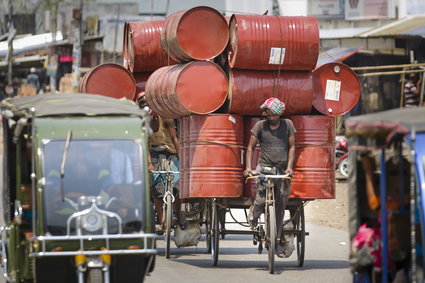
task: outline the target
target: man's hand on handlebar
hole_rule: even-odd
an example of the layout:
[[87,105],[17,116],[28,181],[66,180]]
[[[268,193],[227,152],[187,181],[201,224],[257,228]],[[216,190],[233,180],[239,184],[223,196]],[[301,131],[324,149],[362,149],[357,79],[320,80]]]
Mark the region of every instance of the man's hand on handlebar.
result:
[[253,170],[251,169],[246,169],[243,173],[244,177],[246,177],[250,176]]
[[293,177],[294,173],[293,169],[286,169],[285,172],[286,175],[287,173],[289,177]]

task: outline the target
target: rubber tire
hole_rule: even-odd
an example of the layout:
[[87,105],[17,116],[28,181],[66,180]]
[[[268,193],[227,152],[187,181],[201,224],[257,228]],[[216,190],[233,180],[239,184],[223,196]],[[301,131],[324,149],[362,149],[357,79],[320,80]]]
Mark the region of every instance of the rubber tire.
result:
[[95,269],[88,269],[87,272],[87,283],[102,283],[103,281],[103,274],[102,269],[98,268],[93,268]]
[[211,257],[213,266],[217,266],[218,261],[219,247],[219,239],[220,235],[219,226],[220,223],[219,218],[219,214],[218,209],[219,211],[217,204],[213,203],[212,205],[212,209],[211,232]]
[[297,223],[297,265],[298,267],[302,267],[304,263],[305,247],[305,220],[304,207],[302,204],[301,207],[299,211],[299,215]]
[[212,214],[212,208],[211,204],[208,203],[206,207],[206,219],[205,223],[206,235],[206,241],[207,253],[211,253],[211,232]]
[[268,260],[269,273],[274,274],[275,261],[276,239],[276,219],[275,208],[273,205],[269,205],[268,207],[267,205],[268,213],[268,218],[266,222],[267,226],[266,231],[267,229]]
[[338,165],[338,169],[341,175],[346,178],[348,177],[348,165],[349,167],[348,161],[348,157],[346,157],[340,161]]
[[165,209],[166,211],[165,216],[166,214],[165,223],[166,228],[165,231],[165,236],[164,238],[166,243],[165,252],[165,256],[167,259],[170,258],[170,253],[171,237],[172,217],[172,213],[173,209],[172,204],[172,197],[169,193],[166,198],[166,205]]

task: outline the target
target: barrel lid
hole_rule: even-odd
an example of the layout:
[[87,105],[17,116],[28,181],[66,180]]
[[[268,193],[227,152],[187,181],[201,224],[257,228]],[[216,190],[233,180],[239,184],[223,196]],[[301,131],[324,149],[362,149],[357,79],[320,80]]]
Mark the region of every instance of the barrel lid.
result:
[[136,91],[136,84],[134,79],[130,72],[121,65],[112,63],[105,63],[100,65],[99,65],[89,71],[84,77],[80,86],[80,91],[85,93],[98,94],[110,97],[119,98],[124,97],[131,100],[133,99]]
[[356,74],[347,65],[340,63],[329,63],[320,66],[313,71],[313,107],[321,113],[333,117],[345,114],[351,110],[356,105],[360,98],[360,83]]
[[177,39],[182,49],[192,58],[198,60],[205,60],[213,58],[223,52],[227,45],[229,38],[229,31],[226,19],[216,10],[212,8],[204,6],[199,6],[185,11],[178,22]]
[[227,98],[228,84],[228,78],[222,69],[217,65],[211,62],[205,61],[194,61],[187,64],[180,73],[176,87],[176,93],[182,105],[192,113],[195,114],[206,114],[211,113],[221,107]]

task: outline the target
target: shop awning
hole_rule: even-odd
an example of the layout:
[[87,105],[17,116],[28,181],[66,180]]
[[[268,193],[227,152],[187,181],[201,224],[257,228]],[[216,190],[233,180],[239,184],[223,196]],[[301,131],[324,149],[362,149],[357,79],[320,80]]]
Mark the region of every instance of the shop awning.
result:
[[[34,67],[38,68],[43,66],[44,62],[47,58],[47,56],[33,55],[34,56],[29,56],[14,58],[13,63],[14,68],[27,68]],[[0,70],[6,70],[7,68],[8,62],[4,60],[0,62]]]
[[368,37],[391,36],[401,35],[408,36],[420,36],[425,37],[425,16],[419,16],[417,17],[409,17],[398,20],[375,28],[370,30],[363,33],[358,34],[357,37]]
[[364,47],[356,47],[352,48],[338,47],[339,48],[334,48],[327,50],[324,51],[320,53],[318,58],[317,65],[318,66],[328,63],[335,62],[341,62],[360,51]]

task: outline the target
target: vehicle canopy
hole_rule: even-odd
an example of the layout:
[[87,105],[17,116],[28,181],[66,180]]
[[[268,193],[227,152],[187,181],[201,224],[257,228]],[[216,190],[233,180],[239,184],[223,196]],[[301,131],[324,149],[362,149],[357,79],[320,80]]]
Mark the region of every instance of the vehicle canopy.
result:
[[[352,245],[350,261],[354,271],[358,271],[365,267],[365,254],[361,255],[361,249],[352,247],[357,244],[361,233],[362,225],[369,227],[377,227],[380,232],[378,238],[382,236],[380,243],[382,260],[378,260],[374,263],[368,263],[378,269],[382,268],[381,278],[383,283],[394,275],[391,265],[384,264],[389,260],[398,264],[404,261],[414,265],[417,260],[416,256],[423,257],[425,201],[425,107],[416,107],[384,111],[360,116],[350,117],[345,124],[349,147],[350,174],[348,179],[349,187],[349,229]],[[375,160],[380,168],[370,167],[366,164],[375,164],[366,160]],[[374,190],[379,200],[373,204]],[[410,236],[411,232],[419,237],[414,241]],[[368,171],[373,171],[373,177],[368,179]],[[409,256],[412,246],[416,247],[412,256]],[[370,186],[376,185],[372,191],[368,190]],[[379,199],[386,199],[386,202],[380,202]],[[394,256],[396,250],[399,257]],[[376,225],[370,223],[375,221]]]

